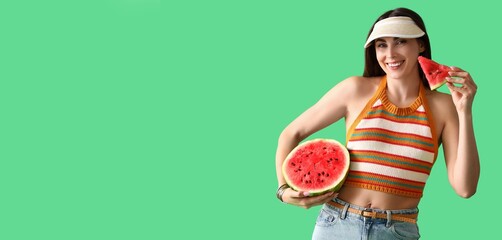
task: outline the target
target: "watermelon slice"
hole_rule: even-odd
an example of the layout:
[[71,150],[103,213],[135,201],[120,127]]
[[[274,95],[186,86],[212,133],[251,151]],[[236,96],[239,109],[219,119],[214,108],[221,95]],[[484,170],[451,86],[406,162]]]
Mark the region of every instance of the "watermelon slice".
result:
[[329,139],[314,139],[305,142],[294,148],[288,155],[282,166],[282,170],[286,181],[291,188],[298,191],[304,191],[309,192],[311,196],[319,195],[329,191],[338,191],[344,182],[348,172],[350,160],[348,150],[342,144],[335,140]]
[[447,80],[445,78],[449,76],[448,71],[452,70],[448,66],[440,64],[430,59],[420,56],[419,55],[418,60],[418,61],[429,83],[430,89],[434,90],[442,86]]

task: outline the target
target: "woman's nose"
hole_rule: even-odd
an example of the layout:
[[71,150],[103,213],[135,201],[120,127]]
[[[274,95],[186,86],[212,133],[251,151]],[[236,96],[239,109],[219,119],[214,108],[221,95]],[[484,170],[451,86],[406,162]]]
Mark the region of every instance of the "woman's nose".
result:
[[387,57],[394,58],[396,53],[395,50],[396,49],[392,46],[389,46],[387,49]]

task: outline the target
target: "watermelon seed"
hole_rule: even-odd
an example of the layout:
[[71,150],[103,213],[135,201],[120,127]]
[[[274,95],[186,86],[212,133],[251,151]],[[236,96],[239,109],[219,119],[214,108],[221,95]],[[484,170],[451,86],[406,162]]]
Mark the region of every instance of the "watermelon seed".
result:
[[296,164],[292,162],[291,165],[293,166],[297,165]]
[[325,174],[324,170],[322,173],[323,177]]
[[321,175],[321,173],[318,173],[319,178]]
[[329,177],[329,173],[328,174],[327,172],[326,177]]

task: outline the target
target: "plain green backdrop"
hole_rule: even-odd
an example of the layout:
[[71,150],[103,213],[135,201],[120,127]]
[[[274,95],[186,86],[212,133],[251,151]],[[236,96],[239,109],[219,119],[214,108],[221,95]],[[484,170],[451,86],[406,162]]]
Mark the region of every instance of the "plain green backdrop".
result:
[[[103,0],[99,1],[48,1],[1,2],[0,7],[0,111],[0,239],[310,239],[319,207],[307,210],[283,204],[276,199],[275,150],[279,134],[286,125],[315,102],[334,85],[349,76],[362,74],[365,37],[374,20],[385,11],[398,7],[408,7],[418,12],[424,18],[432,44],[433,59],[444,64],[458,66],[470,72],[479,87],[474,106],[474,121],[482,168],[482,173],[477,194],[468,200],[456,196],[447,181],[444,159],[440,156],[431,174],[421,203],[419,225],[423,239],[482,239],[490,239],[498,233],[500,163],[497,151],[500,141],[498,123],[501,84],[499,70],[501,14],[494,3],[447,1],[361,1],[222,1]],[[317,133],[313,136],[346,140],[343,120]]]

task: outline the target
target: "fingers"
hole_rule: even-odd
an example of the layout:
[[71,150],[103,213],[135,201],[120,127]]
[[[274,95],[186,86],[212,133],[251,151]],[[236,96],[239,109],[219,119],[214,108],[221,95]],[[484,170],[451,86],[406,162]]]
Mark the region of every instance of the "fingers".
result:
[[456,86],[451,82],[446,82],[447,86],[451,92],[458,92],[464,94],[466,94],[466,91],[465,86]]
[[288,187],[283,194],[283,201],[286,203],[299,206],[303,208],[307,209],[314,206],[323,204],[337,197],[339,194],[331,191],[325,193],[321,195],[312,196],[312,194],[308,192],[304,191],[296,191]]
[[477,89],[477,85],[471,79],[460,77],[446,77],[448,89],[449,88],[451,90],[465,94],[473,92],[474,93],[475,93]]
[[306,191],[296,191],[291,189],[292,192],[290,196],[293,198],[302,198],[310,196],[310,193]]
[[446,78],[448,82],[453,83],[461,84],[465,84],[466,82],[466,78],[462,77],[455,76],[451,77],[448,77]]
[[296,191],[290,188],[288,188],[284,191],[283,196],[283,200],[288,203],[293,204],[294,204],[295,199],[299,199],[308,197],[311,194],[308,192],[300,191]]
[[[446,78],[449,84],[447,84],[450,90],[458,92],[463,94],[474,93],[476,92],[477,88],[477,86],[473,80],[469,73],[457,67],[450,67],[451,71],[448,72],[449,76],[451,76]],[[459,86],[455,86],[455,84],[461,85]]]
[[313,206],[319,205],[327,202],[338,196],[338,193],[332,192],[328,192],[321,195],[315,196],[305,196],[301,194],[303,193],[294,194],[299,197],[293,197],[291,200],[290,204],[293,204],[304,208],[307,209]]
[[325,203],[332,200],[332,199],[339,194],[333,192],[329,192],[318,196],[305,198],[301,200],[300,199],[299,206],[309,210],[310,206],[311,207]]
[[454,66],[450,66],[450,69],[453,71],[459,71],[466,72],[464,70],[458,67]]
[[464,71],[449,71],[448,74],[452,77],[457,77],[464,78],[469,77],[469,73]]

